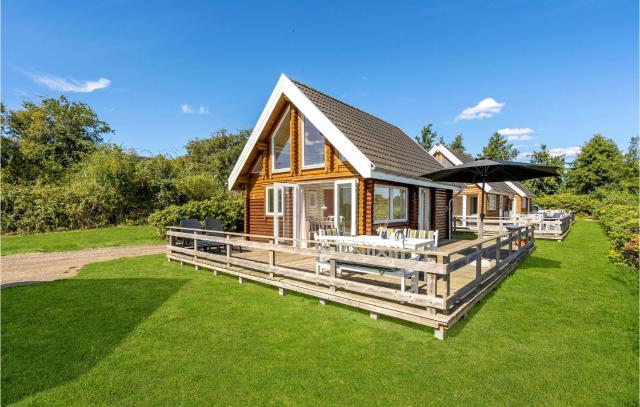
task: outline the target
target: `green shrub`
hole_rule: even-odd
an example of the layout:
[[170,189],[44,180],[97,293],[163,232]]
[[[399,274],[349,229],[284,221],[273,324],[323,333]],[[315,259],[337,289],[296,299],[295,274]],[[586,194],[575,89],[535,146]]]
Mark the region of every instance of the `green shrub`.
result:
[[223,196],[213,199],[202,201],[190,202],[183,205],[172,205],[164,209],[152,213],[148,218],[148,223],[156,227],[158,235],[164,238],[166,226],[178,226],[181,219],[190,218],[196,218],[202,221],[207,218],[214,218],[219,220],[222,224],[225,231],[237,231],[242,229],[243,222],[244,200],[242,194],[232,193],[228,193]]
[[569,210],[577,214],[586,215],[592,215],[597,205],[597,201],[588,195],[580,195],[572,193],[561,193],[561,194],[541,196],[535,198],[534,203],[544,209],[562,209]]
[[[640,216],[637,204],[609,204],[606,199],[595,213],[596,217],[603,227],[608,235],[610,240],[609,258],[616,263],[628,265],[637,268],[640,266],[639,262],[638,243],[639,225],[638,220]],[[614,196],[611,200],[615,202],[618,196]]]

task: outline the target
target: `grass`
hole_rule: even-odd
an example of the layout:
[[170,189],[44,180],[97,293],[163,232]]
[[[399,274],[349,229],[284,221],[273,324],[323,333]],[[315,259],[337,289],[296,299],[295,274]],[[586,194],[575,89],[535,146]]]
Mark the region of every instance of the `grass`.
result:
[[6,235],[1,237],[2,255],[8,255],[31,252],[48,252],[78,250],[88,248],[154,244],[160,244],[161,240],[156,236],[154,227],[147,225],[123,226],[72,231],[55,232],[25,235]]
[[473,309],[468,320],[456,325],[445,342],[434,340],[432,330],[388,319],[373,321],[363,312],[336,305],[320,306],[317,300],[299,295],[278,296],[276,289],[252,283],[238,285],[236,279],[169,263],[161,255],[90,264],[75,279],[2,289],[2,404],[41,405],[196,405],[207,404],[232,405],[296,404],[315,405],[532,405],[636,405],[638,398],[638,299],[637,273],[615,267],[606,259],[607,241],[597,223],[579,221],[564,242],[538,241],[538,248],[496,292]]

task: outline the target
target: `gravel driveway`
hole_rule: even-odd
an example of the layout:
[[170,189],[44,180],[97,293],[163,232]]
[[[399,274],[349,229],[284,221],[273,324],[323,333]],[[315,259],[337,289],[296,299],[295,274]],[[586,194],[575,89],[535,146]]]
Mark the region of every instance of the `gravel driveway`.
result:
[[0,282],[2,288],[14,285],[51,281],[75,276],[83,266],[89,263],[127,257],[141,256],[162,253],[166,250],[166,245],[153,245],[149,246],[138,246],[112,247],[62,252],[20,254],[0,257]]

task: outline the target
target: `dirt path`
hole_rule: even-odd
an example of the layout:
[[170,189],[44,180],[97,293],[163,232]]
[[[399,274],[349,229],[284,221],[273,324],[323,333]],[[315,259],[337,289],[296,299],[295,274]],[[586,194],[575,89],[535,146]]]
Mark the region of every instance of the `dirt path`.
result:
[[2,288],[15,285],[56,280],[76,276],[81,267],[89,263],[120,258],[163,253],[166,247],[165,245],[152,245],[150,246],[138,246],[112,247],[62,252],[20,254],[0,257],[0,283]]

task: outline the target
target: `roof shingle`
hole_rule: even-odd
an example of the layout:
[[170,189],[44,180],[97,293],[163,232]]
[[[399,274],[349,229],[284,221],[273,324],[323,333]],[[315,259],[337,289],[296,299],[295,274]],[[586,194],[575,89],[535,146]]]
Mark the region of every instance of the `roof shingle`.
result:
[[291,80],[305,95],[378,169],[406,175],[419,177],[425,174],[443,169],[442,165],[410,137],[399,128],[363,111],[297,81]]

